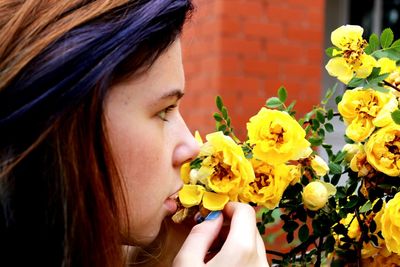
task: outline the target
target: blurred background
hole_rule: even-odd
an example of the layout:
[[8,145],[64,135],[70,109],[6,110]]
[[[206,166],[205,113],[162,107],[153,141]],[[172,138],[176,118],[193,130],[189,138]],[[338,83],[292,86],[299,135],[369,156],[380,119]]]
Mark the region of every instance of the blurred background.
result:
[[[184,62],[186,73],[186,95],[181,107],[182,113],[191,131],[199,130],[202,136],[215,130],[215,123],[212,114],[217,111],[215,104],[215,95],[221,95],[228,109],[236,135],[243,141],[246,136],[246,123],[251,116],[255,115],[269,97],[275,96],[279,86],[285,86],[289,94],[288,103],[296,99],[295,109],[299,118],[320,102],[327,89],[335,84],[336,80],[328,76],[324,67],[328,60],[325,54],[325,49],[331,46],[330,35],[333,30],[344,24],[355,24],[364,27],[364,38],[372,33],[379,33],[388,26],[395,32],[395,39],[400,38],[400,0],[194,0],[196,10],[190,22],[186,25],[182,39]],[[268,228],[265,240],[267,249],[282,251],[288,250],[283,232],[279,223]],[[333,145],[335,152],[343,147],[344,126],[338,120],[335,124],[335,132],[326,137],[326,142]],[[336,95],[343,93],[344,87],[339,84]],[[273,214],[278,219],[280,215],[278,211]],[[336,108],[332,100],[331,107]],[[295,246],[296,241],[290,245]]]
[[[400,38],[400,0],[194,0],[196,9],[191,20],[186,26],[183,36],[184,63],[186,72],[186,94],[181,111],[191,130],[199,130],[202,135],[216,130],[212,114],[216,111],[215,102],[215,95],[221,95],[232,119],[236,134],[243,140],[246,136],[246,123],[251,116],[255,115],[269,97],[275,96],[278,88],[283,85],[287,88],[289,96],[288,101],[296,100],[296,108],[298,117],[311,110],[313,105],[317,105],[327,89],[335,84],[336,80],[328,76],[324,67],[327,61],[324,50],[331,46],[330,33],[342,24],[356,24],[365,28],[365,36],[369,36],[372,32],[378,33],[390,26],[395,33],[395,38]],[[339,123],[336,133],[342,139],[341,127]],[[343,93],[343,87],[339,86],[337,94]]]

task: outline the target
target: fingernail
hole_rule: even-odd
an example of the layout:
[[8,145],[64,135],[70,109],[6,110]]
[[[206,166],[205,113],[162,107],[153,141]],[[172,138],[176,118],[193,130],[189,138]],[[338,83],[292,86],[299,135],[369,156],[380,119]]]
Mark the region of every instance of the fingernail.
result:
[[197,224],[199,224],[204,221],[204,217],[199,214],[201,213],[197,213],[194,218]]
[[213,220],[219,217],[221,213],[221,211],[211,211],[206,217],[204,220],[206,220],[204,221]]

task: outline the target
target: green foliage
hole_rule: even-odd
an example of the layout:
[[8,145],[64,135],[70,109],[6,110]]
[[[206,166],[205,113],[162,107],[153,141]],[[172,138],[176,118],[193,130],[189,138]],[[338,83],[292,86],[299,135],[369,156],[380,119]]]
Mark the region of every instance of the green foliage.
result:
[[393,31],[389,28],[385,28],[387,29],[384,29],[382,33],[381,32],[380,40],[382,48],[388,48],[392,44],[394,37]]
[[395,110],[395,111],[391,113],[391,116],[393,120],[396,124],[400,124],[400,110]]

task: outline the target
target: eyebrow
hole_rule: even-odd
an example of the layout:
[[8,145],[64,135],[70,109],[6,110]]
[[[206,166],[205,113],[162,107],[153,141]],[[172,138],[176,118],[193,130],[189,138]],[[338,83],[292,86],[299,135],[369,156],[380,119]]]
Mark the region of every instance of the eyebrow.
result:
[[181,99],[184,95],[184,91],[183,93],[182,90],[178,89],[174,89],[174,90],[168,92],[164,94],[160,97],[160,100],[164,100],[170,98],[176,97],[177,100]]

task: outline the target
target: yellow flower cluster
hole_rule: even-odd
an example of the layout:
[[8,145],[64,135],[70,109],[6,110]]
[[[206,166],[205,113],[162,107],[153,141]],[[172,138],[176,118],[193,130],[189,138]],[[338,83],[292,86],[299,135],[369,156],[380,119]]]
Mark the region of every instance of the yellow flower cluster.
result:
[[346,84],[354,77],[361,78],[367,78],[371,72],[374,66],[376,66],[377,62],[374,57],[368,55],[364,52],[364,48],[367,46],[367,42],[362,38],[363,28],[359,26],[351,25],[346,25],[340,27],[331,33],[331,41],[336,47],[333,52],[334,58],[330,59],[326,67],[327,70],[330,75],[336,77],[341,81]]
[[[293,117],[286,112],[269,109],[264,107],[247,122],[248,140],[243,143],[236,142],[230,137],[218,132],[211,133],[206,136],[206,142],[201,144],[200,153],[194,161],[184,164],[181,169],[181,176],[185,185],[179,193],[179,199],[183,206],[187,208],[200,205],[209,210],[221,210],[228,201],[238,201],[246,203],[252,203],[272,210],[278,206],[287,187],[298,183],[306,165],[313,170],[316,177],[323,176],[329,171],[328,166],[322,158],[313,154],[309,143],[306,139],[306,132]],[[320,192],[305,191],[304,200],[304,205],[308,208],[315,210],[322,208],[331,194],[333,189],[329,186],[329,190],[324,197],[323,201],[318,200],[318,204],[311,207],[309,203],[320,196]],[[251,152],[245,155],[241,146],[247,147]]]

